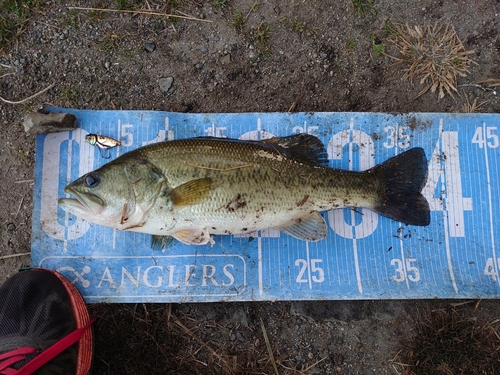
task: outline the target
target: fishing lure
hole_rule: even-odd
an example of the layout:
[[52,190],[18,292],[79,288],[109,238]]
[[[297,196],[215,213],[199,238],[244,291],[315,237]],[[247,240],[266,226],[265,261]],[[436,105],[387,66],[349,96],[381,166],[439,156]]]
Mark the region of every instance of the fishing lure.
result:
[[103,150],[107,150],[121,145],[121,142],[117,140],[110,137],[94,134],[87,134],[85,137],[86,142],[87,142],[93,146],[97,146],[98,147],[102,157],[108,159],[112,156],[108,155],[107,157],[103,155]]

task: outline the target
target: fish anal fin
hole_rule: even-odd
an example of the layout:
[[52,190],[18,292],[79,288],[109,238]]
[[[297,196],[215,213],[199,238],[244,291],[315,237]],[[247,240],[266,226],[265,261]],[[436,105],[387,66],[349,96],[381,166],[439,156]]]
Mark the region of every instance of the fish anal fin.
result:
[[315,242],[324,239],[327,235],[327,227],[326,223],[324,219],[319,212],[314,212],[306,217],[294,220],[294,222],[290,225],[278,227],[275,228],[286,234],[299,239],[304,240]]
[[260,141],[271,147],[276,147],[279,152],[281,148],[285,154],[300,161],[311,164],[320,165],[328,165],[327,152],[322,142],[315,136],[303,133],[301,133],[283,137],[275,137]]
[[200,204],[206,200],[211,190],[212,186],[212,178],[202,178],[200,179],[192,180],[176,187],[166,194],[170,199],[172,203],[172,208]]
[[190,229],[186,229],[175,232],[172,236],[184,244],[189,245],[204,245],[208,243],[213,244],[215,243],[211,237],[209,231],[205,228],[192,228]]

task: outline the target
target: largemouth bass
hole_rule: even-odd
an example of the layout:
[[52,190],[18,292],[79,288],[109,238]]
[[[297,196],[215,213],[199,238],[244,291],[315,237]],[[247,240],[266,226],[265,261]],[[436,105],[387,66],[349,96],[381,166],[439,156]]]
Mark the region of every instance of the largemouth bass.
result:
[[69,184],[64,190],[77,199],[63,198],[59,200],[60,207],[88,221],[115,228],[164,236],[172,236],[183,243],[200,245],[213,242],[211,235],[239,234],[274,228],[301,240],[318,241],[327,236],[327,226],[319,211],[349,207],[368,208],[382,215],[410,225],[425,226],[430,223],[429,204],[421,192],[426,181],[427,161],[423,148],[413,148],[363,172],[340,170],[329,167],[325,147],[317,137],[303,134],[258,141],[204,137],[169,141],[140,148],[125,154]]

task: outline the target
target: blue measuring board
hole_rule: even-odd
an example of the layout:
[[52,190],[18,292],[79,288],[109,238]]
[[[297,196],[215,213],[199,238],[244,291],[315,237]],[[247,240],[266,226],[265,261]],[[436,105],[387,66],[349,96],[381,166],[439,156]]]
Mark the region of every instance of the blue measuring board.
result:
[[[32,266],[57,270],[73,281],[88,302],[212,302],[216,301],[441,298],[500,298],[500,226],[498,216],[500,210],[499,137],[500,115],[484,114],[411,113],[398,115],[374,113],[293,113],[190,114],[146,111],[100,111],[51,108],[54,112],[71,112],[79,119],[76,131],[37,135],[32,246]],[[121,140],[122,146],[109,150],[112,158],[139,147],[156,142],[200,136],[228,137],[254,140],[300,133],[315,134],[326,146],[331,167],[362,171],[412,147],[424,147],[429,163],[428,180],[423,192],[431,207],[431,224],[426,227],[407,226],[378,215],[369,210],[340,209],[323,213],[329,229],[327,238],[318,242],[301,241],[271,229],[245,236],[215,236],[215,245],[187,246],[174,240],[164,250],[152,250],[150,235],[117,230],[86,222],[60,209],[57,204],[58,198],[67,196],[62,189],[71,181],[111,160],[103,158],[97,148],[85,142],[85,135],[92,132]]]

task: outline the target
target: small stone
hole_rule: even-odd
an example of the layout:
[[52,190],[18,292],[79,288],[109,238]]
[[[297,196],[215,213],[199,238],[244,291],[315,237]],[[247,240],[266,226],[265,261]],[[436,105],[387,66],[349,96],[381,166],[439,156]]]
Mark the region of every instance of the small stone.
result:
[[15,230],[16,228],[15,224],[13,223],[9,223],[7,226],[7,230],[11,232]]
[[229,54],[228,54],[224,56],[223,55],[220,59],[220,63],[223,65],[226,65],[230,63],[231,62],[231,58]]
[[212,309],[212,310],[209,311],[207,315],[207,320],[211,320],[215,318],[217,315],[216,311]]
[[171,92],[174,79],[173,77],[168,77],[166,78],[161,78],[159,81],[159,86],[161,91],[165,94]]
[[69,131],[77,128],[77,122],[76,118],[73,114],[65,113],[51,113],[47,114],[39,113],[28,113],[25,117],[23,123],[25,132],[32,134],[40,133],[41,134],[45,134],[53,132]]
[[375,318],[382,321],[390,321],[392,320],[400,314],[401,314],[402,310],[400,306],[386,302],[379,306],[375,314]]
[[365,341],[367,345],[374,345],[376,341],[377,338],[373,335],[369,335],[365,337]]
[[145,50],[150,53],[154,51],[156,47],[155,43],[154,43],[149,42],[145,44]]
[[247,314],[244,309],[241,307],[233,313],[233,315],[231,321],[245,328],[248,328],[249,322],[250,320]]
[[46,115],[50,113],[50,112],[46,107],[44,104],[39,104],[37,108],[37,112],[43,114],[45,114]]
[[327,58],[327,54],[325,53],[320,53],[320,58],[324,60]]

